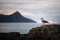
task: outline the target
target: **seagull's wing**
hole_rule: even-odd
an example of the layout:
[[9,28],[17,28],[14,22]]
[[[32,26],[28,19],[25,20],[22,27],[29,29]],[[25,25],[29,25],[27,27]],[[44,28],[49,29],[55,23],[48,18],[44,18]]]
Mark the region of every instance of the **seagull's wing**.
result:
[[43,19],[43,23],[50,23],[48,21],[44,20]]

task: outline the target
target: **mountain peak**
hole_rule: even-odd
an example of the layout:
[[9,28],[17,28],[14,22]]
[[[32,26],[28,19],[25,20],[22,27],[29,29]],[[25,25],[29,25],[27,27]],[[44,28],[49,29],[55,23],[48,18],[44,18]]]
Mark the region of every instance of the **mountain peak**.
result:
[[19,13],[19,11],[14,12],[17,13]]
[[21,13],[17,11],[15,12],[11,15],[16,15],[19,16],[17,15],[21,16],[23,15],[19,14]]
[[23,14],[22,16],[20,12],[17,11],[15,12],[11,15],[8,16],[4,15],[0,16],[0,22],[21,22],[19,23],[24,22],[31,22],[36,23],[36,22],[30,19],[23,16]]

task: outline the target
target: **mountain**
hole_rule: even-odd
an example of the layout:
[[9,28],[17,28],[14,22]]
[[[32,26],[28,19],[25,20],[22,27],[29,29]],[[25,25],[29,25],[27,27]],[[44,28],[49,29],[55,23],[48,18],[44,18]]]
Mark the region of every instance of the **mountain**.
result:
[[13,22],[11,23],[20,22],[18,23],[23,22],[29,22],[36,23],[36,22],[30,19],[23,16],[17,11],[12,14],[10,15],[4,15],[0,14],[0,23]]

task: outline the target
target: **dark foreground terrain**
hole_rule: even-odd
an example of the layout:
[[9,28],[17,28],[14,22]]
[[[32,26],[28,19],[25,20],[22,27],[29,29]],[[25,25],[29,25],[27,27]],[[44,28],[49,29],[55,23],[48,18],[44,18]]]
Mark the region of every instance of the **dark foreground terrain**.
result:
[[21,34],[17,32],[5,33],[0,33],[0,40],[60,40],[60,25],[58,24],[53,24],[49,25],[44,25],[40,27],[33,28],[27,33],[29,34]]

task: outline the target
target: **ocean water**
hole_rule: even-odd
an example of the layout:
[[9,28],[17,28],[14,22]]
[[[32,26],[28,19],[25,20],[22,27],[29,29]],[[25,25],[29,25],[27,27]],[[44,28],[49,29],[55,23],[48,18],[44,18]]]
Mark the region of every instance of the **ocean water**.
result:
[[36,23],[0,23],[0,32],[18,32],[22,34],[25,34],[29,32],[29,30],[38,26],[42,26],[40,24]]

